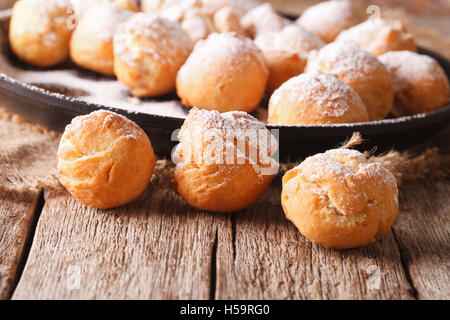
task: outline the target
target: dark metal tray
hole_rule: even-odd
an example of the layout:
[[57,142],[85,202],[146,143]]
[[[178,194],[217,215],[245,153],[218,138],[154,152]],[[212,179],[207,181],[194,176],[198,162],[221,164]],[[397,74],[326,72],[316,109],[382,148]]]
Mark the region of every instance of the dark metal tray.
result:
[[[280,159],[285,160],[300,157],[333,148],[357,131],[367,140],[359,148],[367,150],[376,147],[378,152],[393,148],[401,150],[412,146],[432,137],[449,124],[450,116],[450,103],[443,108],[431,113],[373,122],[349,124],[314,126],[281,126],[269,125],[269,129],[279,129],[280,147]],[[181,127],[184,120],[179,118],[141,113],[132,113],[111,106],[88,103],[62,94],[58,94],[20,82],[4,74],[0,68],[0,103],[29,120],[55,130],[62,131],[72,118],[79,115],[86,114],[99,109],[108,109],[123,115],[134,121],[148,133],[157,154],[161,157],[168,157],[176,141],[171,141],[173,131]],[[428,50],[420,49],[421,54],[426,54],[436,59],[450,78],[450,61]],[[2,46],[0,53],[14,59],[7,46]],[[7,28],[1,27],[0,32],[5,36]]]

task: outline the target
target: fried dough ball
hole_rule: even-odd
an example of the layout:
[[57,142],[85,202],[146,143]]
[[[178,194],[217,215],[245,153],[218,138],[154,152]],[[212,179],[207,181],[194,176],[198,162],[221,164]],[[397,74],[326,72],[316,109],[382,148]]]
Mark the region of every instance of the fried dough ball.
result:
[[408,33],[401,21],[397,20],[374,19],[370,19],[366,21],[341,32],[336,39],[336,41],[347,41],[354,42],[364,49],[378,56],[389,51],[398,51],[403,50],[416,51],[416,46],[412,34]]
[[271,94],[282,84],[291,78],[303,72],[306,62],[311,51],[319,49],[326,44],[317,36],[296,25],[288,25],[279,32],[267,32],[260,35],[255,39],[255,44],[263,51],[269,70],[269,78],[266,93]]
[[384,54],[378,58],[386,66],[392,77],[395,90],[395,105],[402,109],[401,115],[407,115],[430,112],[445,106],[449,101],[449,81],[444,71],[437,61],[431,57],[419,54],[409,51],[393,51]]
[[289,25],[278,32],[267,32],[260,35],[255,38],[254,42],[263,52],[270,51],[282,51],[291,53],[295,53],[304,59],[307,59],[312,51],[321,49],[325,44],[320,38],[312,33],[307,31],[301,27],[294,25]]
[[71,4],[69,0],[19,0],[15,4],[12,10],[10,23],[9,36],[9,40],[12,51],[22,60],[37,67],[49,67],[61,63],[69,57],[69,43],[73,31],[69,22],[71,18],[70,9]]
[[197,43],[192,53],[180,70],[177,77],[177,92],[183,104],[189,107],[195,107],[222,112],[231,111],[242,111],[251,112],[258,106],[266,87],[268,72],[262,53],[250,39],[231,33],[213,33],[208,38]]
[[283,178],[282,205],[287,218],[292,221],[301,233],[313,242],[329,248],[345,249],[362,246],[373,242],[377,233],[386,234],[390,231],[391,226],[398,214],[398,193],[396,180],[392,173],[379,163],[370,163],[359,151],[339,149],[325,152],[308,158],[297,167],[287,172]]
[[271,97],[269,102],[268,117],[268,123],[282,125],[314,125],[340,123],[344,123],[363,122],[368,121],[368,112],[363,102],[356,92],[333,75],[324,73],[311,72],[309,73],[304,73],[287,81],[276,90]]
[[302,73],[306,64],[306,60],[302,58],[297,54],[283,51],[265,51],[264,56],[268,67],[269,73],[269,78],[266,90],[267,94],[271,94],[277,89],[284,83],[288,80]]
[[121,25],[114,37],[114,71],[119,81],[128,86],[134,96],[141,97],[152,97],[170,93],[175,87],[175,81],[178,70],[186,60],[192,49],[193,45],[192,41],[185,31],[176,23],[160,17],[143,13],[136,13],[127,22]]
[[174,175],[175,181],[175,189],[189,204],[198,209],[219,212],[231,212],[243,209],[251,205],[264,194],[278,171],[278,164],[272,157],[278,147],[277,142],[265,125],[246,113],[242,112],[228,112],[221,114],[216,111],[201,110],[194,108],[190,112],[184,123],[178,136],[180,143],[177,147],[174,159],[176,166]]
[[135,123],[120,115],[104,110],[100,110],[87,115],[74,118],[66,128],[62,137],[58,151],[58,166],[61,182],[75,198],[84,204],[101,209],[113,208],[130,202],[137,198],[148,186],[155,166],[155,156],[150,142],[146,134]]
[[195,10],[191,10],[185,14],[182,22],[181,26],[187,33],[195,44],[197,42],[200,40],[206,39],[210,34],[216,32],[214,25],[212,21]]
[[392,107],[394,96],[394,90],[391,78],[386,69],[377,57],[362,49],[354,43],[340,42],[336,42],[327,45],[318,52],[312,53],[308,61],[305,71],[317,71],[335,74],[341,80],[357,92],[363,101],[369,114],[369,120],[377,120],[384,119],[389,113]]
[[119,25],[128,19],[132,13],[114,6],[108,3],[91,7],[82,17],[78,23],[76,28],[72,36],[70,44],[70,54],[73,61],[77,64],[85,68],[107,75],[114,75],[113,37]]
[[259,35],[268,32],[275,32],[280,31],[287,25],[292,23],[279,15],[269,3],[265,3],[251,10],[245,15],[241,19],[241,24],[248,36],[254,39]]
[[245,36],[245,32],[242,27],[240,23],[240,17],[238,13],[232,7],[228,6],[221,9],[216,12],[214,16],[214,24],[217,31],[222,33],[229,32],[234,32],[240,35]]
[[322,40],[328,43],[333,41],[338,35],[342,31],[362,22],[364,19],[364,13],[361,5],[359,5],[356,1],[344,0],[333,0],[319,3],[306,9],[297,21],[299,25],[319,36]]

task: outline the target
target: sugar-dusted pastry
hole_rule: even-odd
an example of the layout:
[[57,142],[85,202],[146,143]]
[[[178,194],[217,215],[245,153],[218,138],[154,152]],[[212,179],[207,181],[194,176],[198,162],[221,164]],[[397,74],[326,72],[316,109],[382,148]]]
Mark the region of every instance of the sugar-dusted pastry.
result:
[[269,70],[269,78],[266,92],[270,94],[286,81],[293,77],[303,72],[306,62],[311,51],[321,49],[325,44],[318,36],[294,24],[284,27],[280,32],[267,32],[259,35],[255,40],[255,44],[263,51]]
[[386,66],[392,77],[395,90],[395,104],[400,110],[400,115],[406,115],[430,112],[440,108],[449,103],[449,81],[444,71],[437,61],[431,57],[419,54],[409,51],[393,51],[384,54],[378,58]]
[[35,66],[42,67],[49,67],[62,62],[69,57],[69,44],[72,33],[72,27],[69,22],[71,17],[70,12],[71,4],[69,0],[18,0],[12,9],[9,32],[9,40],[12,51],[22,60]]
[[308,63],[305,69],[306,72],[317,71],[335,74],[341,80],[357,92],[366,106],[369,116],[369,120],[377,120],[384,119],[391,110],[394,97],[394,90],[391,78],[388,71],[376,56],[362,49],[354,43],[350,42],[336,42],[327,45],[317,52],[312,53],[309,58]]
[[219,212],[231,212],[243,209],[249,206],[262,196],[278,172],[278,164],[272,157],[278,147],[277,142],[265,125],[246,113],[242,112],[228,112],[221,114],[216,111],[201,110],[194,108],[190,112],[184,123],[178,136],[180,142],[175,152],[174,160],[176,167],[174,175],[175,181],[175,189],[188,203],[198,209]]
[[200,40],[206,39],[210,34],[215,32],[216,30],[213,23],[211,19],[203,15],[197,10],[190,10],[185,14],[181,23],[181,27],[185,30],[192,40],[192,41],[196,43]]
[[264,56],[268,67],[269,73],[269,77],[266,90],[267,94],[271,94],[277,89],[284,83],[288,80],[302,73],[306,64],[306,59],[302,58],[298,54],[289,52],[281,51],[265,51]]
[[162,95],[171,92],[175,87],[175,81],[178,70],[188,57],[193,47],[192,41],[186,32],[177,24],[166,19],[153,15],[142,13],[137,13],[120,26],[114,37],[114,71],[119,81],[128,86],[134,96],[141,97],[150,97]]
[[70,44],[70,54],[73,61],[77,64],[85,68],[107,75],[114,75],[113,37],[120,24],[124,22],[133,14],[127,10],[121,9],[110,3],[103,3],[103,4],[91,7],[86,13],[82,15],[72,36]]
[[416,51],[416,47],[413,35],[408,32],[400,20],[388,20],[375,18],[366,21],[341,32],[336,39],[336,41],[347,41],[354,42],[364,49],[378,56],[389,51],[396,51],[403,50]]
[[330,74],[317,72],[312,72],[308,73],[304,73],[287,81],[276,90],[271,97],[269,102],[268,119],[268,123],[272,124],[287,125],[314,125],[340,123],[367,122],[369,118],[367,110],[361,99],[355,91],[335,76]]
[[240,35],[244,36],[245,32],[240,23],[240,17],[238,12],[231,6],[226,7],[222,8],[215,13],[214,18],[214,24],[217,31],[222,33],[227,32],[234,32]]
[[259,35],[268,32],[275,32],[280,31],[287,25],[291,23],[288,20],[280,16],[275,10],[269,3],[265,3],[251,10],[245,15],[241,19],[241,24],[248,36],[254,39]]
[[213,33],[208,38],[197,43],[192,53],[180,70],[177,77],[177,92],[183,104],[189,107],[195,107],[223,112],[230,111],[242,111],[251,112],[258,106],[266,87],[268,72],[264,58],[262,53],[251,40],[233,33]]
[[148,186],[155,166],[155,156],[150,142],[146,134],[135,123],[120,115],[104,110],[100,110],[87,115],[74,118],[66,128],[62,137],[58,151],[58,166],[61,182],[75,198],[84,204],[101,209],[113,208],[130,202],[137,198]]
[[355,1],[345,0],[332,0],[319,3],[306,9],[297,21],[297,23],[309,31],[316,34],[328,43],[333,41],[340,32],[362,22],[364,19],[364,12],[362,6]]
[[345,249],[362,246],[373,242],[377,233],[384,234],[389,232],[394,221],[398,214],[398,193],[396,180],[392,173],[379,163],[370,163],[359,151],[338,149],[325,152],[308,158],[298,166],[285,174],[282,181],[282,205],[287,218],[292,221],[302,234],[313,242],[329,248]]
[[274,41],[274,49],[289,52],[297,53],[301,57],[307,59],[311,51],[318,50],[326,45],[318,36],[312,33],[297,25],[293,24],[285,27],[279,32],[275,34]]

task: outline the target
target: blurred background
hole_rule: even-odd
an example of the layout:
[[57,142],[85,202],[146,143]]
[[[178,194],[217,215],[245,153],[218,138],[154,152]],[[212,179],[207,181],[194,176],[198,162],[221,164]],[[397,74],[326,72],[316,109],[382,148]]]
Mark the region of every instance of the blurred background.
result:
[[[380,6],[382,17],[387,18],[392,17],[401,19],[412,33],[415,34],[417,42],[420,46],[431,49],[450,59],[450,0],[353,0],[359,1],[368,6],[374,4]],[[277,9],[281,12],[295,16],[300,15],[304,9],[321,1],[315,0],[269,0],[264,2],[270,2]],[[0,0],[0,10],[11,7],[15,0]]]
[[[381,16],[384,18],[396,18],[401,20],[414,35],[419,46],[431,49],[450,59],[450,0],[354,0],[362,3],[367,6],[374,4],[380,6],[381,10]],[[303,10],[312,5],[321,2],[317,0],[271,0],[265,2],[270,2],[278,11],[292,15],[300,15]]]

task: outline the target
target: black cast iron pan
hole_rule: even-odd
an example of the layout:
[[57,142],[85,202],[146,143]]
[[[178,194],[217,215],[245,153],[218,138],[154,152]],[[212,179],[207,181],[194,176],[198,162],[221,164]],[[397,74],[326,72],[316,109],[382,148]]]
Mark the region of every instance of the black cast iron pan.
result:
[[[358,130],[366,140],[360,148],[366,150],[375,148],[379,153],[392,148],[400,150],[410,147],[432,137],[448,125],[450,118],[450,102],[447,106],[431,113],[394,119],[389,119],[373,122],[336,125],[310,126],[282,126],[268,125],[269,129],[279,129],[280,155],[281,160],[291,160],[327,150],[336,146]],[[184,120],[179,118],[141,113],[130,113],[125,110],[111,106],[89,103],[61,94],[53,93],[49,91],[17,81],[3,73],[0,68],[0,103],[29,120],[57,131],[62,131],[72,118],[79,115],[86,114],[99,109],[108,109],[124,115],[142,127],[149,135],[156,153],[161,157],[168,157],[176,141],[171,141],[173,131],[181,127]],[[450,61],[428,50],[420,49],[420,53],[429,55],[437,60],[450,78]],[[0,54],[6,55],[11,59],[15,59],[7,46],[2,46]],[[7,32],[3,26],[0,32]]]

